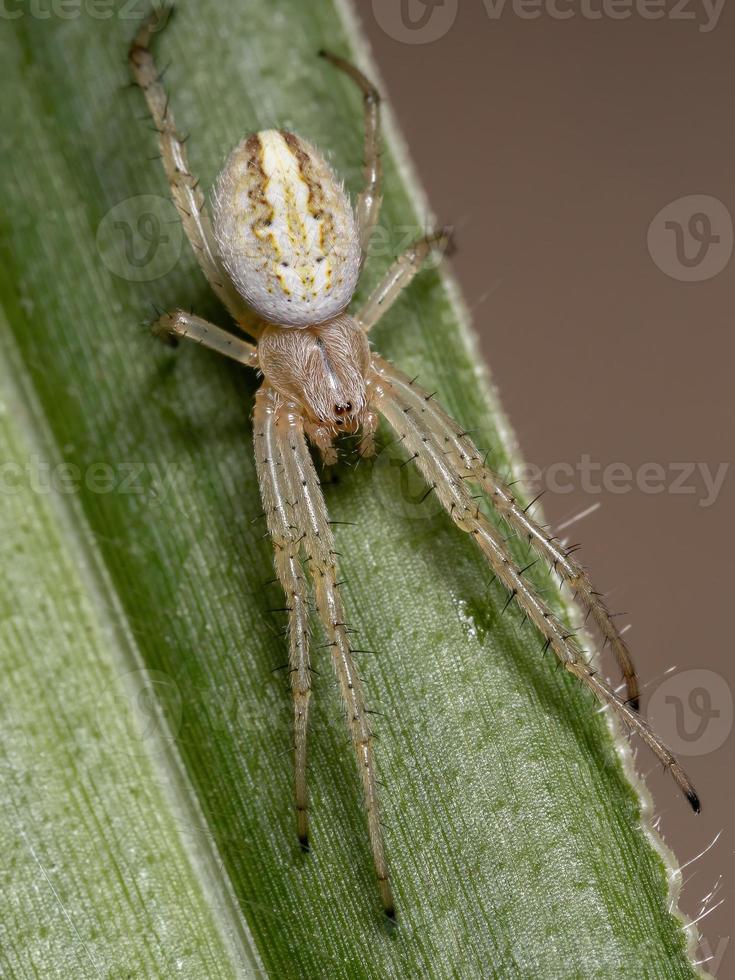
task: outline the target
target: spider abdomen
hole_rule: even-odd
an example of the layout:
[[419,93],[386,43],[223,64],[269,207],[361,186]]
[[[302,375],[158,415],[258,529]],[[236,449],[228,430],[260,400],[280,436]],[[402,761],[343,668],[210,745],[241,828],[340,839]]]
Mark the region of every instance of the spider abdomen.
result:
[[286,131],[268,130],[247,137],[234,149],[218,178],[214,200],[215,233],[222,260],[232,280],[249,305],[268,322],[294,327],[302,327],[328,320],[343,311],[351,299],[359,276],[361,256],[358,232],[352,207],[341,183],[318,151],[307,142]]

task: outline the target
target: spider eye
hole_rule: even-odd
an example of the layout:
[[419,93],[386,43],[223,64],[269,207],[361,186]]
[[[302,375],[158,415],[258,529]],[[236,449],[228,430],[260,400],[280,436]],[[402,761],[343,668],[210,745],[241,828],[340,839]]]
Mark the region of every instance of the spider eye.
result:
[[335,405],[335,412],[338,417],[348,413],[352,411],[352,403],[348,402],[347,403]]

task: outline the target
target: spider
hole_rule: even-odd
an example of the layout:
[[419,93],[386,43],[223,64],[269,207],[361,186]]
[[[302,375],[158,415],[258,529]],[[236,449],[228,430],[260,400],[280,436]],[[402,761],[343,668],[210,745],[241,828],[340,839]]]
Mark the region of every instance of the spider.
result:
[[[186,233],[210,286],[252,343],[181,309],[161,316],[153,326],[155,334],[172,344],[185,337],[262,373],[263,381],[254,401],[254,437],[257,473],[278,577],[287,599],[290,679],[293,701],[296,829],[301,846],[308,851],[307,736],[311,691],[308,612],[312,598],[326,634],[361,779],[372,856],[384,911],[393,920],[395,908],[382,832],[373,739],[339,589],[333,533],[308,443],[315,445],[327,465],[337,461],[334,439],[344,434],[359,435],[358,454],[372,456],[379,415],[386,420],[457,527],[473,538],[492,570],[564,666],[639,735],[669,771],[695,811],[700,811],[697,794],[678,761],[638,712],[638,681],[628,648],[584,569],[564,546],[531,518],[508,485],[488,466],[470,438],[425,390],[369,347],[368,333],[413,279],[431,253],[449,245],[449,234],[442,229],[417,240],[397,259],[361,309],[348,313],[380,209],[382,176],[380,153],[380,94],[358,67],[326,50],[319,54],[357,83],[364,100],[364,186],[353,209],[341,182],[316,148],[293,133],[271,129],[247,136],[235,147],[216,180],[211,221],[198,180],[193,176],[149,45],[167,11],[154,14],[141,26],[128,52],[133,78],[143,91],[159,137],[164,170]],[[496,526],[480,510],[469,485],[476,484],[513,531],[526,538],[582,601],[618,660],[628,696],[623,700],[589,665],[575,638],[522,575]]]

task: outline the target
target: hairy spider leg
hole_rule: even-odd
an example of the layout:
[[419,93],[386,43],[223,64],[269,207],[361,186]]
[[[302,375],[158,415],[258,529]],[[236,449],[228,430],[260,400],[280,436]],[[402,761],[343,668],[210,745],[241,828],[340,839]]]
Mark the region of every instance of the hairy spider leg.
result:
[[177,132],[172,111],[150,48],[154,35],[167,21],[170,10],[165,7],[149,16],[142,24],[135,37],[129,50],[129,60],[133,77],[143,92],[159,137],[162,162],[173,200],[181,219],[183,227],[201,268],[212,289],[241,327],[252,336],[257,337],[260,329],[257,318],[247,307],[219,262],[215,246],[212,226],[199,180],[190,172],[185,144]]
[[[282,402],[270,387],[263,386],[256,397],[256,442],[257,464],[263,480],[266,517],[274,541],[278,574],[289,602],[293,599],[293,576],[290,563],[296,556],[294,548],[301,546],[312,581],[317,611],[323,626],[338,682],[360,775],[374,865],[384,910],[390,918],[396,916],[380,819],[380,809],[373,741],[362,685],[356,669],[337,579],[336,555],[327,509],[305,436],[303,418],[294,404]],[[305,794],[306,717],[308,670],[303,674],[306,640],[297,621],[298,617],[293,611],[290,618],[292,668],[297,668],[294,693],[296,722],[297,807],[300,792]]]
[[595,591],[585,570],[560,543],[546,532],[517,501],[510,487],[488,466],[471,439],[434,399],[429,397],[419,386],[405,378],[385,361],[376,356],[375,361],[411,410],[421,416],[463,480],[476,481],[490,498],[493,506],[513,530],[528,540],[538,554],[544,557],[561,577],[576,593],[595,621],[605,641],[610,643],[626,684],[628,704],[637,711],[639,706],[639,688],[635,669],[628,647],[612,619],[601,594]]
[[343,58],[328,51],[320,51],[320,55],[353,80],[363,93],[364,119],[363,189],[358,197],[356,209],[363,263],[367,256],[371,235],[379,217],[382,200],[381,194],[383,178],[380,145],[380,95],[376,87],[355,65]]
[[449,229],[438,229],[414,241],[396,260],[390,267],[356,315],[357,322],[367,332],[383,317],[420,270],[432,252],[438,250],[445,252],[451,247],[451,234]]
[[258,369],[258,355],[256,346],[197,316],[181,310],[163,314],[151,327],[155,336],[167,343],[175,345],[179,338],[187,339],[251,368]]
[[274,553],[275,568],[286,599],[288,619],[290,682],[293,700],[294,719],[295,796],[297,831],[300,844],[306,850],[309,845],[308,822],[307,757],[307,743],[311,682],[309,648],[309,599],[308,584],[299,558],[304,533],[300,526],[298,498],[291,484],[291,469],[284,458],[282,443],[277,434],[278,422],[274,399],[270,390],[262,386],[257,395],[254,413],[254,435],[256,464],[262,500]]
[[546,605],[516,567],[498,531],[480,511],[467,486],[462,470],[458,469],[426,417],[405,396],[406,386],[410,386],[409,378],[382,359],[374,358],[375,373],[372,383],[376,407],[414,458],[416,465],[456,525],[473,537],[497,577],[554,651],[563,667],[575,676],[603,702],[609,705],[642,738],[672,776],[696,813],[700,808],[698,796],[679,762],[646,722],[605,684],[587,662],[573,636]]

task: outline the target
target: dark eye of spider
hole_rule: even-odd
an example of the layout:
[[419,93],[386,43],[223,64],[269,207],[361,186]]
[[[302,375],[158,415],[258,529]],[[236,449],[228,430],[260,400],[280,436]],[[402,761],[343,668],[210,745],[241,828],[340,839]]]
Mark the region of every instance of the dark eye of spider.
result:
[[341,416],[352,411],[352,404],[348,402],[345,404],[335,405],[336,420],[337,424],[341,424],[343,420]]

